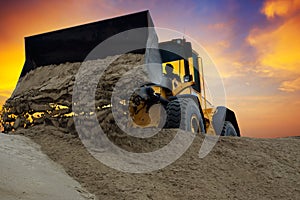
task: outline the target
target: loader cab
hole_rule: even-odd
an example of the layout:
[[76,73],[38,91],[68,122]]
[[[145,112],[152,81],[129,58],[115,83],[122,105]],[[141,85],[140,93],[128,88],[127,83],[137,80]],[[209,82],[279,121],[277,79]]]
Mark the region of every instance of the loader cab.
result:
[[201,91],[200,74],[198,54],[193,50],[190,42],[188,42],[184,39],[175,39],[165,42],[159,43],[159,46],[162,63],[162,70],[163,74],[166,74],[166,65],[170,64],[174,67],[173,73],[179,76],[182,83],[189,82],[194,82],[193,89],[200,93]]

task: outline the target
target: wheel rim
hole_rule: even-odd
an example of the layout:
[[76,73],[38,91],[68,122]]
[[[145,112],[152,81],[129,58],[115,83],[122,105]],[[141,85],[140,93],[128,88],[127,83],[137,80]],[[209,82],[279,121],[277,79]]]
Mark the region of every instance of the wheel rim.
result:
[[194,113],[191,117],[190,121],[191,131],[193,133],[199,133],[200,131],[200,124],[198,118]]

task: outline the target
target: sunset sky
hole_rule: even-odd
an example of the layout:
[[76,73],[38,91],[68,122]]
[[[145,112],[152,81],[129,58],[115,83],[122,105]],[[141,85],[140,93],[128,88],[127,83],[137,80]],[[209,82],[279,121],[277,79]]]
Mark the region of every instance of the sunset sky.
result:
[[227,95],[227,105],[236,112],[242,135],[249,137],[276,137],[300,135],[300,124],[298,120],[300,114],[300,0],[245,0],[241,1],[237,0],[146,0],[66,0],[62,1],[58,0],[47,1],[29,0],[13,0],[9,1],[0,1],[0,104],[4,103],[11,94],[16,84],[24,63],[25,52],[24,47],[24,37],[36,34],[104,19],[116,16],[144,10],[149,10],[156,26],[171,29],[185,33],[199,42],[208,52],[216,64],[224,81]]

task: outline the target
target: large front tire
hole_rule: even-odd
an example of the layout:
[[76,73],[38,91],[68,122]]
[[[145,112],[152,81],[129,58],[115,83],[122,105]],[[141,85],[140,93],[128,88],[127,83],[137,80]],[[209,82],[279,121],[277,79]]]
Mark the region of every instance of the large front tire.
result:
[[194,100],[193,99],[185,98],[179,98],[170,102],[167,106],[167,116],[165,128],[178,128],[195,133],[205,133],[203,119],[198,106]]

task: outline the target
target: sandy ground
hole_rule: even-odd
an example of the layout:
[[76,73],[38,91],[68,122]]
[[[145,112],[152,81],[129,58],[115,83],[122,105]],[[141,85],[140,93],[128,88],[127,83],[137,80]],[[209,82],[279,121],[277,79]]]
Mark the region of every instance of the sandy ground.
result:
[[72,200],[79,200],[94,199],[93,196],[82,189],[79,183],[66,174],[62,167],[51,160],[44,154],[41,151],[39,146],[28,138],[16,135],[8,135],[0,134],[0,199],[7,200],[14,200],[18,199],[25,200],[54,200],[52,199],[63,200],[67,199]]
[[[37,126],[27,130],[19,130],[17,134],[23,134],[31,138],[36,142],[41,145],[42,151],[46,153],[51,159],[63,166],[66,172],[90,192],[94,194],[101,199],[300,199],[300,137],[269,139],[237,138],[220,138],[217,144],[210,154],[203,159],[198,158],[198,152],[204,137],[199,136],[194,140],[193,144],[183,156],[174,163],[163,169],[149,173],[143,174],[134,174],[119,172],[104,165],[92,157],[82,144],[80,140],[62,133],[57,128],[46,126]],[[165,130],[166,135],[174,130]]]

